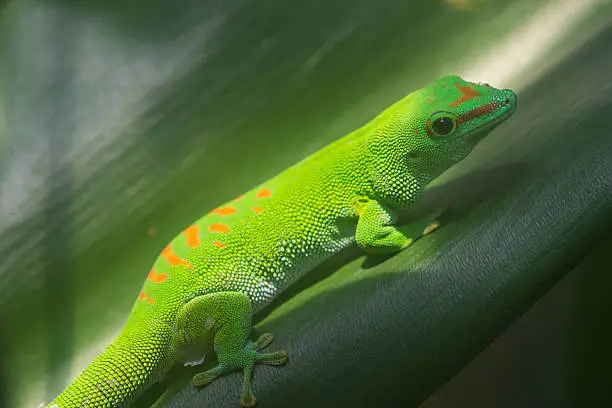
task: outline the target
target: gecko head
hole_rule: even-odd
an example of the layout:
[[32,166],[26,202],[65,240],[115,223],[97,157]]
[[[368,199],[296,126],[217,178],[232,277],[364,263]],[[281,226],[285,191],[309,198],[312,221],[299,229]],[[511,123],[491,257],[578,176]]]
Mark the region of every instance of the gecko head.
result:
[[444,76],[429,86],[411,94],[390,107],[380,115],[374,135],[376,150],[387,153],[393,149],[394,164],[406,166],[412,171],[419,173],[413,175],[423,179],[431,179],[436,177],[448,168],[465,157],[481,139],[515,112],[517,101],[516,93],[508,89],[498,89],[486,84],[468,82],[457,76]]

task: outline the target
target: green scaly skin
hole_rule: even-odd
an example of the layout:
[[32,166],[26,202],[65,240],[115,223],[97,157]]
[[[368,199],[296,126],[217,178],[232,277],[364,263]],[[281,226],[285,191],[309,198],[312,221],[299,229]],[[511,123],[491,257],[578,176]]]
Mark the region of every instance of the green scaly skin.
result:
[[429,182],[468,154],[478,141],[511,115],[516,107],[516,96],[512,91],[493,88],[486,84],[469,83],[456,76],[446,76],[398,101],[364,126],[331,144],[273,178],[205,215],[174,238],[155,262],[121,333],[48,407],[74,408],[125,407],[149,385],[159,380],[173,364],[190,360],[213,347],[218,359],[218,366],[193,377],[194,386],[200,387],[227,373],[242,369],[244,379],[240,403],[248,408],[256,402],[251,386],[251,376],[255,364],[283,364],[287,358],[286,352],[261,353],[273,339],[266,333],[253,343],[248,340],[253,315],[291,284],[323,260],[347,246],[356,244],[368,253],[391,253],[404,249],[420,236],[437,228],[437,223],[402,226],[394,225],[399,213],[416,200]]

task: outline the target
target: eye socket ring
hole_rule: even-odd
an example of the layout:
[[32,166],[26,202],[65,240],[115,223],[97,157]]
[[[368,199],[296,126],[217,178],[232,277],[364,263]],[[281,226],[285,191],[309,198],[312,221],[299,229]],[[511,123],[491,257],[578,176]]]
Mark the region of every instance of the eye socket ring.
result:
[[440,137],[438,138],[447,137],[454,133],[457,127],[457,123],[455,115],[449,112],[445,112],[441,111],[433,114],[427,119],[426,124],[426,130],[429,135],[433,137]]

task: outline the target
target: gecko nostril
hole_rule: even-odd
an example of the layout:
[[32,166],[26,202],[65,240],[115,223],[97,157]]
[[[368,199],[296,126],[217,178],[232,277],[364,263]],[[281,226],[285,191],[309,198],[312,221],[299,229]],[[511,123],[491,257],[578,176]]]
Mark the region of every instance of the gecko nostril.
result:
[[513,91],[505,89],[502,94],[500,100],[501,98],[501,106],[505,107],[508,106],[515,105],[516,103],[516,99],[517,99],[516,95]]

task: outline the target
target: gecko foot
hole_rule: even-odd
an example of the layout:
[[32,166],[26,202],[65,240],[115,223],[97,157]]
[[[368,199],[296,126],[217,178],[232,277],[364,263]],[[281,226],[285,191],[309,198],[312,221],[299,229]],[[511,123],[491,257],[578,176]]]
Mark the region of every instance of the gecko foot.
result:
[[193,378],[193,385],[199,388],[208,384],[220,376],[238,369],[243,369],[243,385],[240,400],[240,404],[244,407],[253,407],[257,400],[252,390],[252,375],[255,364],[278,365],[284,364],[287,360],[288,356],[286,351],[280,351],[269,353],[260,353],[259,351],[269,345],[273,339],[273,335],[269,333],[265,333],[259,337],[256,341],[247,343],[242,350],[228,354],[223,354],[219,356],[219,364],[213,368],[201,373],[196,374]]

